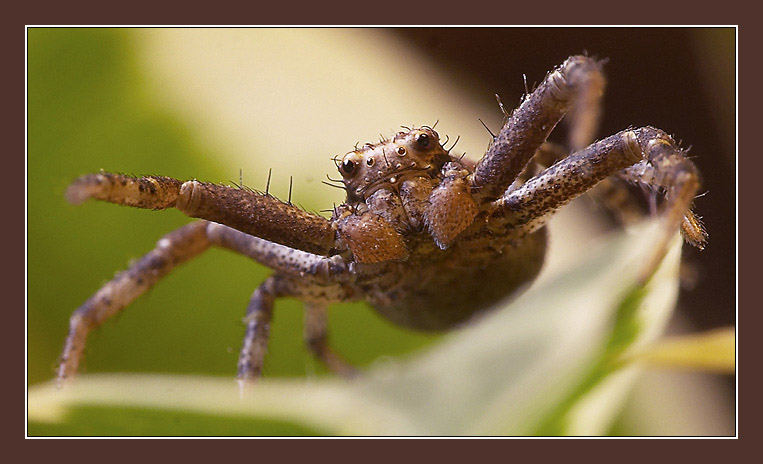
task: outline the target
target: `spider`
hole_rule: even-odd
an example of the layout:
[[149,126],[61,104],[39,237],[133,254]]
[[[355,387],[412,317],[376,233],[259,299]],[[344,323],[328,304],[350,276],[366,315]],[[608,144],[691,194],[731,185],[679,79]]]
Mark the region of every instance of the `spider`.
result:
[[[155,176],[137,177],[102,172],[78,177],[67,190],[67,199],[76,205],[90,198],[146,209],[175,208],[198,220],[162,236],[154,249],[102,287],[73,313],[57,375],[60,382],[75,376],[89,332],[119,312],[176,267],[215,245],[247,256],[275,271],[252,294],[244,320],[246,329],[237,367],[237,378],[244,384],[261,376],[274,302],[279,297],[293,297],[305,302],[304,339],[310,351],[332,371],[350,376],[355,371],[327,344],[327,307],[334,302],[366,301],[382,315],[400,326],[427,331],[442,331],[462,325],[533,280],[542,268],[547,242],[546,222],[559,208],[581,194],[592,191],[623,217],[629,208],[620,191],[629,182],[664,194],[660,213],[662,234],[645,260],[642,274],[645,281],[662,258],[670,239],[679,228],[688,242],[702,249],[708,235],[690,208],[699,186],[699,172],[668,134],[653,127],[631,128],[593,143],[605,81],[598,61],[585,56],[573,56],[549,73],[510,115],[504,111],[505,122],[478,163],[449,155],[433,127],[408,128],[377,144],[368,143],[335,160],[347,194],[345,203],[334,208],[330,220],[260,192],[244,188]],[[567,150],[547,142],[548,135],[565,115],[571,128]],[[538,163],[551,166],[540,171]]]

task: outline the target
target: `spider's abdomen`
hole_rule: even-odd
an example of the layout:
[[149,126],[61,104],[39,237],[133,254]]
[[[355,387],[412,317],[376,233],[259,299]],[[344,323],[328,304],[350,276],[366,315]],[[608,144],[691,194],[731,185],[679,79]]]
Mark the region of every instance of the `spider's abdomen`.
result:
[[478,313],[509,297],[524,285],[532,281],[540,271],[544,260],[546,248],[547,229],[543,228],[518,240],[502,241],[500,237],[485,235],[458,242],[449,250],[430,250],[432,243],[422,242],[422,249],[413,253],[407,262],[386,263],[360,269],[367,276],[357,281],[363,288],[366,298],[377,311],[395,324],[419,330],[432,331],[446,330],[465,322]]

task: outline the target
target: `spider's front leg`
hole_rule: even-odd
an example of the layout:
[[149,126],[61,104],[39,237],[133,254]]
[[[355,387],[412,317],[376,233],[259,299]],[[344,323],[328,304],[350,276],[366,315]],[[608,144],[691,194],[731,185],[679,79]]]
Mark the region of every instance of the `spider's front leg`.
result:
[[66,194],[71,203],[78,204],[90,198],[139,208],[160,210],[174,207],[190,217],[204,219],[226,225],[248,234],[295,249],[326,256],[334,245],[335,233],[329,221],[318,215],[303,210],[289,203],[285,203],[267,194],[258,193],[251,190],[195,181],[182,181],[167,177],[149,176],[136,178],[131,176],[101,172],[80,177],[71,184]]
[[669,241],[675,231],[681,227],[688,242],[699,247],[703,247],[707,237],[702,226],[690,210],[695,195],[699,187],[699,177],[695,165],[686,158],[671,137],[659,129],[645,127],[638,129],[624,131],[595,143],[584,149],[567,157],[530,179],[523,186],[508,191],[493,203],[488,218],[488,227],[503,233],[524,235],[540,228],[556,210],[579,195],[586,192],[603,179],[619,172],[627,178],[665,191],[666,201],[661,215],[663,234],[654,249],[654,253],[645,266],[641,276],[644,281],[659,263],[667,249]]
[[522,104],[511,114],[486,153],[477,165],[471,179],[471,191],[479,203],[487,203],[499,197],[512,184],[545,141],[553,129],[569,110],[573,107],[571,144],[575,145],[592,139],[598,117],[598,104],[604,83],[599,64],[593,59],[583,56],[572,56],[556,69],[547,75],[543,82],[523,100]]

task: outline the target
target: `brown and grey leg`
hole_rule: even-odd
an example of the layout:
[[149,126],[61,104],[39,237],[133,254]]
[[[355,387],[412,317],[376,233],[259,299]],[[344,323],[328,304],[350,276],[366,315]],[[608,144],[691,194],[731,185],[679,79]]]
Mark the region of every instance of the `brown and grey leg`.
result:
[[318,302],[305,302],[304,313],[304,337],[306,345],[309,351],[331,371],[345,377],[350,377],[358,373],[356,369],[348,363],[331,349],[328,342],[328,331],[327,304]]
[[206,235],[206,222],[198,221],[187,225],[168,234],[161,238],[154,249],[105,285],[73,313],[70,319],[70,326],[57,374],[59,381],[65,380],[76,373],[81,359],[88,334],[106,320],[119,312],[141,295],[146,292],[164,276],[177,266],[206,250],[210,245]]
[[67,189],[67,199],[75,205],[91,198],[123,205],[156,210],[176,208],[188,216],[224,224],[245,233],[296,249],[325,256],[334,245],[335,233],[329,221],[318,215],[303,210],[289,203],[285,203],[267,194],[262,194],[251,190],[195,181],[183,182],[172,178],[151,176],[138,178],[124,175],[103,172],[79,177]]
[[600,64],[588,58],[589,62],[578,70],[580,74],[573,79],[574,91],[571,107],[564,118],[568,131],[567,146],[572,153],[581,150],[593,142],[597,137],[602,111],[602,102],[606,81],[600,70]]
[[599,65],[595,60],[582,56],[574,56],[569,58],[559,67],[547,75],[543,82],[534,90],[510,116],[475,169],[470,181],[472,192],[477,200],[483,203],[491,201],[501,196],[520,174],[531,159],[546,140],[553,129],[572,107],[577,114],[572,115],[575,144],[593,137],[598,119],[598,96],[603,90],[603,79]]
[[58,380],[64,380],[74,375],[78,368],[88,334],[110,317],[121,311],[137,298],[146,292],[164,276],[176,267],[201,253],[213,245],[229,249],[249,257],[279,272],[298,276],[308,285],[318,286],[343,280],[347,273],[347,267],[340,257],[329,258],[293,249],[257,238],[219,224],[202,221],[197,221],[171,232],[158,241],[156,248],[141,258],[127,270],[119,274],[76,310],[71,318],[69,331],[58,371]]
[[282,275],[274,275],[267,279],[253,294],[248,307],[245,322],[247,327],[239,359],[237,377],[242,386],[257,379],[261,374],[269,336],[270,323],[275,299],[282,297],[292,297],[302,300],[305,304],[304,331],[305,341],[309,350],[332,371],[347,376],[353,373],[354,369],[331,350],[328,345],[326,308],[330,302],[348,301],[348,296],[341,285],[321,285],[302,278],[294,278]]
[[600,181],[619,172],[631,179],[665,191],[665,203],[661,215],[665,234],[655,246],[654,256],[645,267],[644,276],[649,275],[665,253],[669,241],[675,230],[682,229],[688,242],[701,247],[706,239],[706,233],[690,209],[699,185],[698,171],[666,133],[654,128],[647,127],[633,130],[627,130],[599,141],[557,163],[530,179],[522,186],[506,192],[501,198],[494,202],[489,221],[489,226],[521,235],[532,232],[545,224],[552,213],[579,195],[589,190]]
[[[602,180],[587,192],[596,204],[606,209],[620,225],[631,225],[643,219],[647,212],[644,202],[637,193],[648,193],[648,213],[657,214],[653,202],[656,193],[643,184],[635,182],[642,187],[641,192],[629,186],[634,182],[625,178],[625,170]],[[572,153],[560,145],[546,141],[537,151],[531,162],[527,165],[518,178],[507,191],[514,190],[547,168],[569,156]]]
[[246,327],[245,335],[239,357],[237,368],[237,378],[241,383],[256,380],[261,375],[269,337],[274,301],[278,294],[276,288],[277,277],[269,277],[255,290],[249,302],[244,320]]
[[[513,191],[538,172],[535,163],[529,164],[530,159],[547,166],[564,155],[564,148],[545,142],[548,135],[561,118],[565,117],[569,127],[568,145],[573,152],[584,148],[595,138],[601,114],[601,100],[606,82],[598,62],[585,56],[572,56],[556,69],[547,75],[543,82],[535,89],[511,115],[483,158],[478,164],[472,179],[472,190],[478,199],[489,201],[506,191]],[[650,163],[645,160],[640,168],[636,167],[600,181],[592,192],[593,196],[611,210],[622,223],[629,223],[641,216],[641,210],[632,196],[628,194],[626,181],[643,185],[656,185],[644,182],[651,168],[642,169]],[[684,235],[690,243],[701,248],[704,242],[705,233],[699,220],[692,212],[688,210],[682,223]],[[671,140],[677,157],[689,164],[688,169],[696,173],[692,163],[686,160]]]

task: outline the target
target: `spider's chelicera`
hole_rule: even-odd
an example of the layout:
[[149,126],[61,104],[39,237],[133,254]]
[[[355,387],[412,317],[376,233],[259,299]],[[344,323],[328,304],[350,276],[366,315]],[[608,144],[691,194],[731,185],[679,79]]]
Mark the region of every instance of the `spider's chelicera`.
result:
[[[628,129],[594,143],[604,82],[598,62],[585,56],[572,56],[550,73],[507,119],[478,163],[449,155],[434,129],[426,126],[403,131],[377,144],[366,144],[336,160],[348,198],[327,219],[265,194],[240,188],[154,176],[138,178],[105,172],[79,177],[66,193],[74,204],[90,198],[147,209],[177,208],[188,216],[201,219],[163,236],[152,251],[114,278],[73,313],[58,373],[60,381],[76,373],[88,333],[137,298],[174,268],[213,245],[244,254],[275,271],[253,293],[246,314],[246,332],[238,364],[238,379],[249,382],[261,374],[275,298],[290,296],[305,302],[305,341],[312,352],[332,370],[349,375],[353,370],[327,346],[326,311],[329,303],[364,300],[396,324],[420,330],[445,330],[463,324],[533,279],[541,269],[546,249],[546,223],[556,210],[579,195],[590,191],[616,212],[624,214],[631,209],[620,193],[626,183],[635,183],[665,194],[661,213],[663,234],[645,263],[643,273],[647,277],[664,254],[670,237],[680,228],[688,242],[703,248],[707,235],[690,207],[700,184],[697,170],[667,133],[652,127]],[[545,141],[553,128],[567,114],[571,128],[567,149]]]

